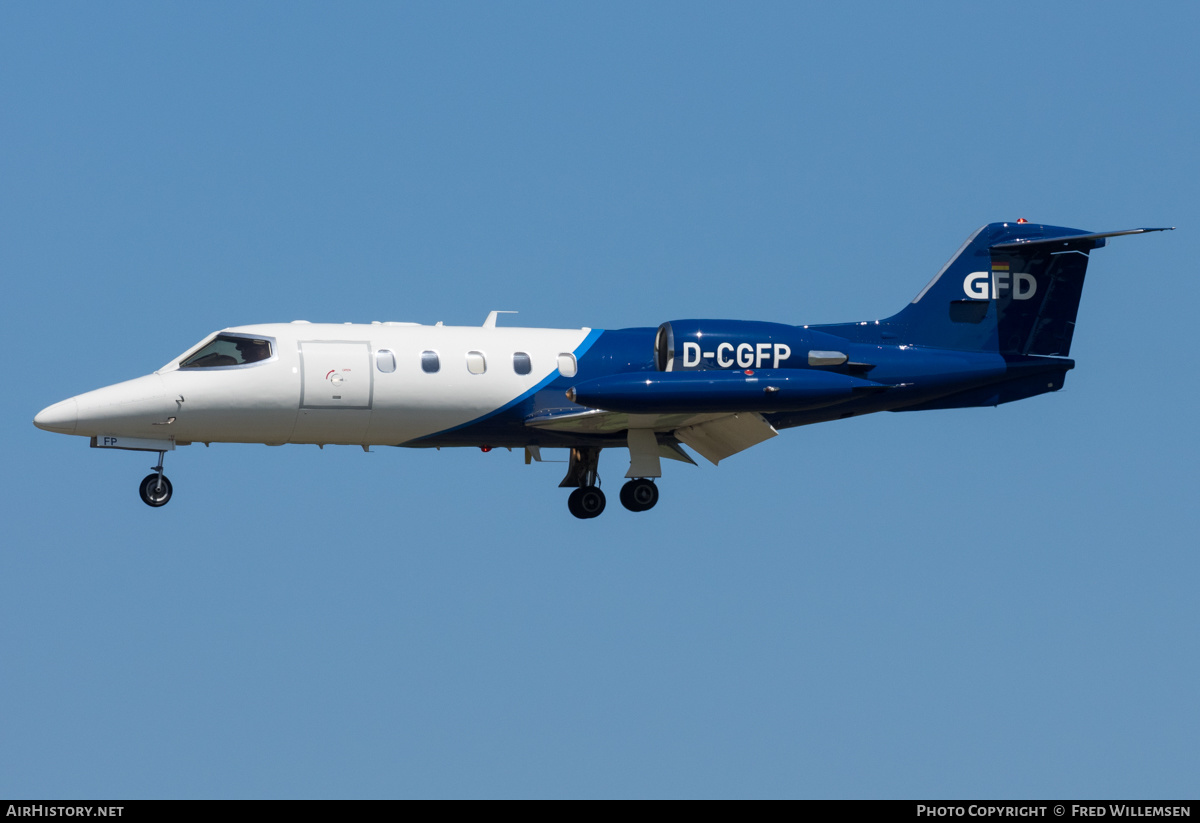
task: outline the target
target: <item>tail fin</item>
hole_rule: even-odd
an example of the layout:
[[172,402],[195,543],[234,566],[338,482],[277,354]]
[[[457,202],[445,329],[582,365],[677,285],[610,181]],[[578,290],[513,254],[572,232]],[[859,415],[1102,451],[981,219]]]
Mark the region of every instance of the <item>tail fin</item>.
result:
[[890,335],[917,345],[972,351],[994,351],[1002,354],[1068,356],[1090,251],[1105,245],[1106,237],[1163,230],[1139,229],[1093,234],[1083,230],[1019,222],[987,224],[974,233],[935,277],[904,310],[883,322]]

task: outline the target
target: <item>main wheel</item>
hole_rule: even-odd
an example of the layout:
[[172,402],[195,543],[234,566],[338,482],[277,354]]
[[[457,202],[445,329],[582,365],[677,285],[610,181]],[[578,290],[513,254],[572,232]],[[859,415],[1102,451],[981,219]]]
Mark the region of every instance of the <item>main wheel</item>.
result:
[[168,503],[172,495],[172,487],[170,482],[165,476],[161,476],[161,486],[160,481],[160,474],[152,473],[142,480],[139,489],[140,498],[150,507],[160,507]]
[[623,485],[620,494],[621,504],[630,511],[637,512],[649,510],[658,502],[659,494],[657,487],[651,480],[644,478],[631,480]]
[[568,499],[568,506],[571,513],[576,517],[582,519],[589,519],[597,516],[602,513],[606,505],[606,497],[599,488],[592,486],[578,488],[572,492]]

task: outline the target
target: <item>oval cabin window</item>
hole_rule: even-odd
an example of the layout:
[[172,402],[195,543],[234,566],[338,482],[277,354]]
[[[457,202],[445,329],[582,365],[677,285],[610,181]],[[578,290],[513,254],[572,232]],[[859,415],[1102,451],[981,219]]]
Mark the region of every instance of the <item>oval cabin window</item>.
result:
[[532,368],[530,354],[523,352],[516,352],[513,356],[513,367],[516,374],[521,375],[527,375],[531,373]]
[[394,354],[389,350],[380,350],[376,352],[376,361],[378,370],[383,373],[393,373],[396,368],[396,360]]
[[561,376],[570,378],[575,376],[577,372],[577,362],[575,356],[570,353],[562,353],[558,355],[558,370]]
[[466,359],[468,371],[472,374],[483,374],[486,370],[486,361],[484,355],[478,351],[472,351],[467,353]]

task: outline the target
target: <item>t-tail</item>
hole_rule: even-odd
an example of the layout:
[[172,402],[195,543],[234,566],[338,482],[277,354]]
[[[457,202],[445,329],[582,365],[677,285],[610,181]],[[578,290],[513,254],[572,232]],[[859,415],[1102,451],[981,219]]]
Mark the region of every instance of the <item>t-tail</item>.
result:
[[1090,251],[1104,246],[1108,237],[1166,230],[1162,228],[1143,228],[1099,233],[1020,221],[988,224],[976,231],[933,279],[901,312],[881,322],[886,336],[907,344],[965,351],[996,352],[1003,355],[1069,356]]

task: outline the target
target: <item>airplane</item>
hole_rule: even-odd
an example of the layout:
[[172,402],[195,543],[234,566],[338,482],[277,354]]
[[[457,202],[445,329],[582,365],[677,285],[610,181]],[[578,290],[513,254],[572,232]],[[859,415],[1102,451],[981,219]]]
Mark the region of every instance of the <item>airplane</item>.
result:
[[886,320],[802,326],[739,320],[683,319],[646,327],[611,330],[500,327],[494,310],[479,328],[392,322],[321,324],[304,321],[233,327],[214,332],[154,373],[70,398],[41,410],[33,423],[43,430],[88,437],[92,447],[158,452],[158,463],[138,487],[141,499],[151,507],[164,506],[174,491],[162,468],[166,452],[198,442],[380,446],[525,449],[525,462],[541,461],[542,449],[569,448],[568,468],[559,487],[571,488],[567,508],[579,519],[596,518],[607,506],[597,468],[603,449],[627,448],[630,459],[619,501],[631,512],[648,511],[658,502],[662,458],[695,464],[685,445],[714,464],[791,428],[871,413],[993,406],[1059,390],[1074,361],[1068,358],[1089,254],[1112,237],[1171,229],[1151,227],[1098,233],[1021,221],[991,223],[978,229],[909,304]]

